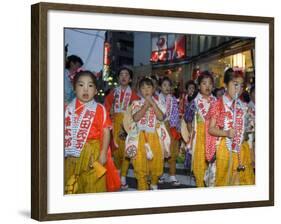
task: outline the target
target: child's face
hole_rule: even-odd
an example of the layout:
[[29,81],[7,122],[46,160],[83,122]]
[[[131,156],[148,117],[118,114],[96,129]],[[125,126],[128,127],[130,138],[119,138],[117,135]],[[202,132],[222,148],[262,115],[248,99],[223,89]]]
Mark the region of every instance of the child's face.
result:
[[126,70],[121,70],[121,71],[119,75],[119,82],[121,86],[127,86],[131,80],[129,72]]
[[213,88],[213,84],[211,79],[209,78],[203,78],[199,86],[200,93],[205,96],[210,96],[211,94],[211,92]]
[[236,97],[236,96],[238,97],[242,94],[244,85],[244,81],[242,77],[237,77],[230,81],[227,85],[227,92],[229,96],[233,99],[237,98]]
[[145,98],[147,97],[151,97],[153,95],[154,91],[154,87],[152,85],[148,85],[144,83],[140,88],[141,95]]
[[195,86],[193,85],[189,85],[187,89],[187,94],[188,96],[192,96],[193,95],[195,90]]
[[171,89],[170,82],[168,81],[164,81],[161,85],[161,92],[166,95],[170,94],[171,93]]
[[76,95],[79,100],[84,103],[86,103],[92,100],[96,94],[97,92],[97,90],[95,85],[93,82],[92,78],[89,76],[80,76],[75,85],[75,89]]

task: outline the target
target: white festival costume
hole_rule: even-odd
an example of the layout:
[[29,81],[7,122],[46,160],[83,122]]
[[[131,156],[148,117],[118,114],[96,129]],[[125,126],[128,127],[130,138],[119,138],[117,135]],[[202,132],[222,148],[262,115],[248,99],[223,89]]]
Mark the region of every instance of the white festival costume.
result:
[[[170,144],[171,140],[167,130],[163,122],[157,121],[155,113],[153,108],[149,108],[144,117],[139,120],[138,122],[134,122],[130,125],[129,132],[126,139],[126,155],[130,158],[134,158],[137,153],[138,142],[139,136],[140,131],[146,131],[144,132],[154,133],[156,130],[159,137],[162,150],[164,156],[169,158],[170,154]],[[133,101],[132,106],[132,115],[139,111],[144,104],[144,99],[142,99],[137,101]],[[147,158],[152,160],[153,155],[148,143],[146,143],[145,148],[147,152]],[[160,102],[153,98],[160,110],[164,113],[166,108]]]

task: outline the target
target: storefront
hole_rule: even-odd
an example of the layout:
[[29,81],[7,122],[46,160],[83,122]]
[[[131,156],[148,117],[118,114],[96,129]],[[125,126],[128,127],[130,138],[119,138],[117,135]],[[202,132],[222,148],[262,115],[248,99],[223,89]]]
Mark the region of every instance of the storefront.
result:
[[219,57],[214,59],[213,58],[208,61],[203,60],[205,61],[202,62],[198,61],[195,66],[194,64],[192,69],[196,69],[194,67],[198,68],[201,70],[199,71],[207,70],[213,73],[215,80],[215,87],[222,87],[224,83],[223,82],[223,75],[226,68],[229,67],[233,68],[234,70],[238,70],[242,71],[245,76],[246,82],[250,83],[254,81],[254,49],[247,49],[249,50],[242,51],[238,53],[235,52],[235,53],[228,56],[223,57]]

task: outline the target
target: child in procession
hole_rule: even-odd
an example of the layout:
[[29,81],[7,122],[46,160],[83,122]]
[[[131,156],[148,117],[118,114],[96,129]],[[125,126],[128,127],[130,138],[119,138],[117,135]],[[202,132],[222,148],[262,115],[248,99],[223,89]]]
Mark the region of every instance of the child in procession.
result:
[[125,146],[126,133],[123,127],[124,114],[128,108],[132,101],[139,99],[135,91],[131,90],[130,84],[133,78],[133,71],[126,67],[121,67],[118,72],[118,78],[119,86],[114,89],[106,96],[105,101],[105,107],[107,110],[107,112],[111,114],[113,125],[113,148],[114,146],[113,152],[114,162],[116,166],[120,171],[121,179],[121,189],[124,190],[128,189],[128,185],[126,181],[126,178],[130,163],[130,159],[126,157],[124,152]]
[[[162,175],[163,171],[164,157],[170,157],[170,140],[169,135],[163,123],[165,112],[165,108],[160,104],[158,97],[154,96],[155,88],[152,79],[149,77],[143,77],[139,83],[139,87],[141,95],[141,100],[133,101],[132,106],[132,117],[134,122],[132,124],[126,140],[126,153],[132,160],[134,171],[138,186],[137,187],[138,190],[145,190],[150,189],[154,190],[158,189],[158,178]],[[148,185],[148,178],[151,182],[150,187]]]
[[251,154],[249,144],[244,140],[245,132],[245,122],[247,111],[247,106],[239,98],[243,90],[244,80],[241,73],[235,73],[232,68],[228,68],[225,72],[224,77],[224,82],[226,90],[225,94],[214,104],[210,110],[210,118],[209,133],[216,137],[211,145],[214,148],[210,151],[216,151],[216,175],[215,186],[224,186],[239,185],[254,184],[255,179],[251,159]]
[[80,71],[74,77],[73,84],[76,97],[68,104],[65,110],[65,137],[64,141],[65,167],[65,194],[78,193],[84,193],[103,192],[107,191],[106,175],[113,170],[107,170],[106,165],[110,162],[111,158],[110,151],[108,151],[110,136],[111,121],[103,105],[96,102],[94,98],[97,93],[96,83],[96,79],[93,73],[89,71]]
[[192,170],[194,174],[196,182],[196,187],[205,187],[204,176],[208,165],[208,161],[210,162],[213,156],[209,154],[208,149],[208,145],[209,135],[206,131],[206,127],[209,121],[208,112],[210,107],[216,100],[212,93],[214,82],[212,75],[208,71],[204,71],[199,75],[198,80],[198,84],[199,92],[193,101],[187,105],[187,106],[184,118],[187,123],[187,127],[190,134],[191,141],[193,142],[192,147]]
[[[172,82],[168,77],[164,77],[160,82],[160,87],[161,91],[159,95],[159,99],[161,103],[166,109],[165,118],[164,122],[165,122],[166,129],[168,130],[171,140],[170,150],[171,154],[171,157],[167,159],[167,161],[169,165],[169,175],[168,182],[173,186],[179,186],[180,184],[176,177],[176,161],[179,151],[179,140],[181,136],[179,132],[180,126],[179,114],[179,110],[177,100],[174,96],[171,95]],[[166,181],[164,177],[163,176],[159,179],[159,183],[164,183],[162,182]]]

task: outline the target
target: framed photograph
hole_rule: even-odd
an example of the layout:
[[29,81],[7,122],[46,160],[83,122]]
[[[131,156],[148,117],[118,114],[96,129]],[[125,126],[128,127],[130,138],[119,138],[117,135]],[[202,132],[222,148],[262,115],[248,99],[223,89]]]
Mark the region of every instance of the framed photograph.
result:
[[165,213],[268,206],[274,206],[274,18],[189,12],[48,3],[39,3],[31,6],[32,72],[31,110],[32,114],[31,217],[40,221]]

